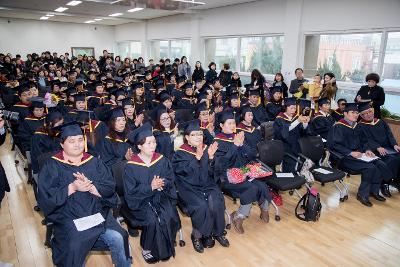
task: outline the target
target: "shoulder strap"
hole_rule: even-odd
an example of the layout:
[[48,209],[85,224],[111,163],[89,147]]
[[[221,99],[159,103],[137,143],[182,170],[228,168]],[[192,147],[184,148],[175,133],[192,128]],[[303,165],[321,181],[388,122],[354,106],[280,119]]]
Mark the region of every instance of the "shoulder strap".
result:
[[308,193],[308,192],[307,190],[306,194],[304,194],[298,202],[295,209],[295,214],[297,218],[303,221],[306,221],[305,217],[305,213],[300,213],[298,212],[300,204],[303,203],[304,208],[305,206],[305,204]]

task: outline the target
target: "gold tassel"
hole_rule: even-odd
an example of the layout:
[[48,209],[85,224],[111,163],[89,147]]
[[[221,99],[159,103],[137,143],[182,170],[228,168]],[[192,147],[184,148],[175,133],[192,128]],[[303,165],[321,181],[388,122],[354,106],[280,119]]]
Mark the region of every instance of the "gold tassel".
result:
[[85,127],[83,130],[83,134],[84,138],[85,148],[84,147],[86,154],[88,151],[88,147],[86,133]]

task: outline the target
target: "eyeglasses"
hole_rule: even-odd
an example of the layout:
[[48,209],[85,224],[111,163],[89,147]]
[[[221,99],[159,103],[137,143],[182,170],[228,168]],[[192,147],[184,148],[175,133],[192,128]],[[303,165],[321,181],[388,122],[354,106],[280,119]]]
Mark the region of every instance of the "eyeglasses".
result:
[[191,137],[202,137],[203,135],[203,133],[198,133],[194,134],[190,134]]

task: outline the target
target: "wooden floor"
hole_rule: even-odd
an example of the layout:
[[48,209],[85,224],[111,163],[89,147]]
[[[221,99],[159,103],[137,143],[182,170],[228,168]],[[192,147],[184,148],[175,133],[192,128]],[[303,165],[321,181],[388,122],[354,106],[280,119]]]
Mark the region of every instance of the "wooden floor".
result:
[[[305,223],[294,217],[294,209],[298,198],[283,193],[284,204],[281,208],[281,221],[277,222],[273,220],[267,225],[260,223],[258,208],[253,207],[250,218],[244,224],[246,233],[242,236],[229,229],[227,237],[231,244],[230,248],[224,248],[217,244],[213,249],[206,249],[202,255],[193,250],[190,240],[191,223],[187,217],[182,218],[186,243],[185,247],[176,247],[176,258],[156,266],[260,266],[383,266],[400,266],[400,194],[393,189],[394,196],[384,204],[373,201],[374,208],[363,207],[354,197],[360,177],[354,176],[346,180],[350,188],[350,197],[348,201],[339,204],[337,190],[331,185],[322,186],[316,185],[322,196],[323,207],[321,219],[316,223]],[[45,228],[41,225],[42,215],[32,210],[35,202],[31,186],[27,185],[25,175],[20,176],[17,172],[14,163],[13,154],[6,143],[0,149],[0,158],[9,179],[11,190],[3,201],[0,211],[0,262],[7,262],[19,266],[52,266],[51,251],[43,246]],[[88,258],[87,266],[112,266],[110,255],[104,254],[91,254]],[[146,265],[141,256],[138,238],[130,238],[135,267]],[[226,199],[227,208],[232,211],[237,208],[230,199]]]

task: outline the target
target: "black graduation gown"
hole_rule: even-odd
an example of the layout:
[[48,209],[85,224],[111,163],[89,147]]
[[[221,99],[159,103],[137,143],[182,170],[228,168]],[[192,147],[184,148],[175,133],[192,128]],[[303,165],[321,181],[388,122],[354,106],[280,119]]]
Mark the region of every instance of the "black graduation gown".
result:
[[238,124],[236,128],[237,132],[243,131],[245,135],[245,141],[248,146],[252,149],[254,154],[257,154],[257,146],[260,141],[261,143],[262,137],[262,135],[260,130],[253,126],[247,126],[241,122],[241,123]]
[[27,117],[30,113],[30,105],[27,105],[21,102],[17,102],[11,109],[11,111],[20,113],[19,114],[19,121],[22,122],[25,117]]
[[[140,240],[141,247],[145,250],[150,250],[153,256],[159,260],[168,258],[175,255],[174,242],[177,232],[180,227],[180,222],[176,207],[176,201],[177,197],[176,190],[174,183],[175,178],[171,164],[169,160],[161,154],[154,153],[149,167],[144,163],[138,155],[134,155],[126,165],[123,178],[124,184],[124,196],[131,213],[136,220],[138,225],[142,226],[142,230]],[[164,179],[165,185],[162,191],[151,189],[151,183],[155,175],[157,175]]]
[[282,112],[282,102],[268,102],[266,106],[266,110],[267,118],[268,121],[274,121],[280,112]]
[[19,126],[18,129],[18,137],[24,151],[30,151],[31,149],[31,139],[36,130],[44,125],[45,119],[45,117],[39,118],[34,117],[32,114],[25,118]]
[[332,110],[331,115],[336,122],[344,118],[344,114],[338,109],[334,110]]
[[202,130],[203,134],[203,143],[209,146],[209,144],[210,146],[213,142],[214,137],[213,136],[208,129],[208,126],[209,122],[206,123],[200,122],[200,129]]
[[[5,194],[5,192],[10,192],[10,189],[9,184],[7,179],[6,174],[2,165],[0,161],[0,207],[1,205],[2,199],[4,198]],[[0,146],[5,142],[6,136],[6,131],[4,134],[0,135]]]
[[105,165],[110,167],[116,163],[125,160],[125,156],[128,149],[131,148],[133,151],[133,147],[128,143],[127,144],[128,139],[124,138],[114,138],[108,135],[103,139],[97,141],[96,146],[96,150],[101,158]]
[[252,149],[245,143],[239,147],[235,145],[233,141],[235,135],[231,134],[218,133],[214,139],[218,144],[218,149],[215,154],[214,159],[215,160],[214,175],[215,179],[221,183],[222,189],[232,195],[232,196],[240,198],[240,204],[245,205],[255,202],[261,204],[266,200],[270,201],[271,199],[266,184],[256,179],[250,182],[247,180],[239,184],[230,184],[227,178],[227,171],[231,168],[240,168],[256,158],[256,155]]
[[213,172],[213,162],[209,162],[207,148],[207,146],[204,146],[204,154],[200,161],[195,157],[196,153],[194,148],[184,143],[176,152],[173,157],[172,164],[176,178],[175,182],[178,192],[179,199],[182,203],[191,218],[193,228],[198,230],[204,236],[209,236],[211,235],[220,236],[224,233],[225,221],[224,214],[225,208],[224,197],[217,183],[214,179]]
[[317,112],[314,116],[310,123],[310,131],[312,134],[319,135],[324,139],[327,140],[329,131],[331,128],[335,123],[335,122],[334,118],[330,115],[329,114],[325,115],[320,112]]
[[[274,133],[274,138],[283,142],[284,146],[285,152],[291,154],[295,156],[301,152],[300,146],[298,142],[299,138],[306,135],[306,129],[304,129],[303,124],[299,123],[296,127],[289,131],[289,128],[292,123],[295,123],[298,118],[297,115],[290,120],[282,111],[277,117],[273,125]],[[295,172],[295,166],[296,162],[291,158],[285,155],[283,162],[283,172]]]
[[[122,236],[125,242],[125,253],[129,258],[128,236],[127,232],[121,227],[111,213],[110,208],[116,206],[118,200],[115,191],[115,182],[110,172],[100,160],[84,152],[81,163],[74,165],[64,160],[62,150],[46,162],[39,174],[38,189],[38,202],[41,209],[49,222],[53,222],[54,232],[54,236],[52,240],[52,255],[54,264],[58,266],[82,266],[89,251],[94,247],[100,244],[98,240],[99,236],[108,228],[119,232]],[[95,186],[102,197],[100,198],[88,192],[76,192],[68,197],[68,185],[75,180],[73,173],[80,172],[90,179]],[[78,232],[72,220],[92,215],[100,212],[105,219],[105,222],[84,231]]]
[[108,97],[108,96],[104,94],[103,95],[99,95],[95,93],[93,95],[88,97],[87,102],[87,106],[88,110],[93,110],[98,107],[103,106],[106,101],[107,103]]
[[61,142],[60,138],[56,137],[50,137],[47,133],[38,130],[33,135],[31,140],[32,170],[35,174],[39,172],[40,164],[38,161],[40,157],[44,154],[48,153],[52,153],[54,154],[62,149],[61,148],[60,142]]
[[382,147],[388,149],[392,149],[397,143],[394,137],[390,128],[386,122],[380,119],[375,118],[373,121],[369,122],[362,119],[357,125],[357,130],[359,134],[362,143],[366,143],[368,148],[381,158],[382,161],[387,165],[389,170],[392,172],[392,177],[398,180],[400,172],[400,153],[386,155],[382,156],[378,153],[377,148]]
[[254,118],[253,117],[253,122],[258,125],[260,125],[264,122],[268,121],[267,114],[265,109],[263,105],[261,104],[258,105],[254,107],[251,107],[251,110],[253,114]]
[[162,131],[155,129],[153,133],[156,139],[157,144],[156,148],[156,152],[161,154],[168,158],[170,160],[171,160],[174,153],[174,140],[172,139],[172,135],[174,132],[173,130],[169,131]]
[[177,100],[177,109],[187,109],[194,110],[195,108],[195,99],[197,98],[192,98],[185,96],[183,96],[183,97]]
[[377,160],[368,163],[354,158],[349,154],[354,151],[362,152],[368,149],[366,145],[361,143],[358,130],[355,130],[357,124],[351,126],[346,120],[342,119],[333,126],[329,132],[327,146],[333,152],[331,155],[332,159],[338,162],[340,168],[354,171],[361,174],[361,183],[358,190],[359,195],[364,198],[368,198],[370,193],[379,193],[379,189],[382,179],[382,173],[387,174],[387,171],[381,172],[378,168],[387,169],[382,162],[383,161]]

